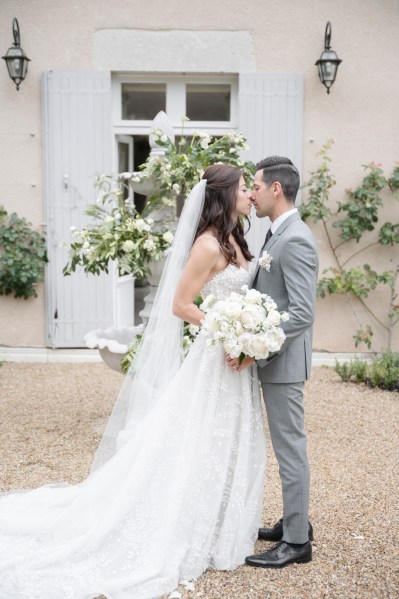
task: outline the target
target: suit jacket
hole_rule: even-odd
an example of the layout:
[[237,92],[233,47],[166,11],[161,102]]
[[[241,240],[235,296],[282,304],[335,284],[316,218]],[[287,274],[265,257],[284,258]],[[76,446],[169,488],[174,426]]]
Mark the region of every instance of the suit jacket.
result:
[[315,240],[309,228],[301,219],[299,214],[295,213],[286,219],[262,248],[261,255],[265,250],[273,257],[269,272],[264,268],[257,267],[252,286],[261,292],[269,294],[277,304],[279,310],[283,310],[289,312],[289,320],[281,324],[287,339],[278,353],[265,360],[257,361],[259,379],[263,382],[278,383],[300,382],[309,378],[311,369],[312,349],[312,327],[315,315],[316,287],[318,268],[318,257]]

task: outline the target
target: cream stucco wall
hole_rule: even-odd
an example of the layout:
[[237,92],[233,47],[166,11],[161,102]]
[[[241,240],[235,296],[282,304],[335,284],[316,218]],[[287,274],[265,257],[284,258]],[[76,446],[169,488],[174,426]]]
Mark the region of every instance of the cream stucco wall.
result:
[[[3,55],[12,42],[11,25],[14,15],[19,19],[23,47],[31,59],[28,76],[18,93],[9,78],[4,63],[0,69],[0,168],[1,184],[0,203],[26,217],[39,227],[46,221],[43,211],[41,106],[40,79],[42,71],[53,69],[91,69],[97,67],[94,46],[95,33],[103,30],[134,29],[138,30],[225,31],[247,32],[253,42],[256,70],[263,72],[303,72],[305,79],[303,177],[316,165],[315,153],[328,138],[336,140],[332,152],[333,168],[338,184],[332,195],[336,201],[343,200],[345,187],[355,187],[362,178],[361,165],[373,160],[381,163],[389,170],[399,157],[399,73],[396,65],[399,52],[399,5],[397,0],[338,0],[332,3],[325,0],[285,0],[279,3],[268,0],[167,0],[154,0],[146,3],[141,0],[68,0],[2,0],[0,4],[0,38]],[[19,346],[45,346],[45,303],[42,285],[37,299],[27,301],[0,297],[0,344]],[[349,308],[340,298],[319,301],[314,343],[318,350],[353,351],[354,320]],[[331,93],[327,95],[318,78],[314,64],[323,49],[324,31],[327,20],[332,21],[332,46],[343,61]],[[364,257],[373,266],[388,266],[399,261],[391,248]],[[320,249],[322,269],[327,266],[330,258],[323,232],[315,227]],[[376,328],[376,347],[386,345],[385,336]],[[399,220],[397,205],[396,213],[388,215],[391,220]],[[382,313],[382,298],[378,297],[375,303]]]

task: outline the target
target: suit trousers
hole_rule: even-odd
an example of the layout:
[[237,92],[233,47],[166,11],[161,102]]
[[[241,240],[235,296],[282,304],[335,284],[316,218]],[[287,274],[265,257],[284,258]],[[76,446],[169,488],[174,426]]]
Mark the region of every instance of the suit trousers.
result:
[[310,476],[306,445],[306,436],[304,428],[304,415],[303,394],[304,382],[288,383],[273,383],[261,382],[262,387],[272,444],[279,466],[279,472],[282,486],[283,504],[283,540],[292,543],[304,543],[308,541],[308,520],[309,498]]

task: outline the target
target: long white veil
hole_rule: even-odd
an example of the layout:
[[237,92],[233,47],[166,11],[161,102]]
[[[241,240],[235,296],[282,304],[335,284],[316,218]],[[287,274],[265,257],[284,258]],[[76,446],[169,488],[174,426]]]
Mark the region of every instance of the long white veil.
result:
[[128,373],[118,396],[93,462],[91,473],[111,458],[125,442],[134,434],[134,430],[137,425],[159,399],[163,390],[179,369],[183,358],[183,321],[173,315],[172,310],[174,295],[196,233],[205,198],[206,180],[202,179],[191,191],[186,201],[180,217],[174,240],[168,255],[149,320],[134,361]]

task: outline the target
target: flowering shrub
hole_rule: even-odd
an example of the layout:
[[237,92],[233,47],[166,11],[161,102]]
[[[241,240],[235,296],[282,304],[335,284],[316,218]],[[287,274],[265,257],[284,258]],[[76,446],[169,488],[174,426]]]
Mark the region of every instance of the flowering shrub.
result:
[[[176,147],[169,137],[158,130],[152,130],[152,137],[159,147],[165,150],[165,155],[156,154],[150,155],[139,171],[132,173],[131,180],[135,183],[141,183],[149,179],[155,182],[155,190],[149,198],[149,207],[161,201],[167,205],[171,204],[175,196],[181,194],[186,196],[193,186],[200,181],[206,168],[210,165],[218,163],[228,163],[241,170],[245,179],[250,182],[254,174],[254,164],[240,159],[240,153],[248,149],[245,138],[240,133],[228,133],[219,138],[213,137],[202,131],[195,132],[190,139],[182,135]],[[183,116],[183,124],[188,118]]]
[[96,186],[101,192],[96,204],[89,204],[84,213],[98,221],[79,230],[75,227],[70,228],[74,239],[70,246],[69,261],[63,270],[65,276],[75,271],[78,266],[82,266],[86,273],[98,274],[102,271],[108,272],[109,260],[118,260],[119,275],[130,274],[140,278],[150,275],[149,262],[162,259],[173,240],[173,235],[170,230],[160,231],[155,231],[153,221],[149,218],[142,218],[137,212],[129,199],[123,200],[123,191],[121,182],[110,176],[102,176],[97,179]]
[[19,216],[15,213],[8,215],[5,209],[0,206],[0,295],[6,295],[13,294],[15,298],[26,298],[37,297],[36,285],[44,278],[45,263],[48,263],[45,238],[38,232],[32,229],[31,224],[24,218]]

